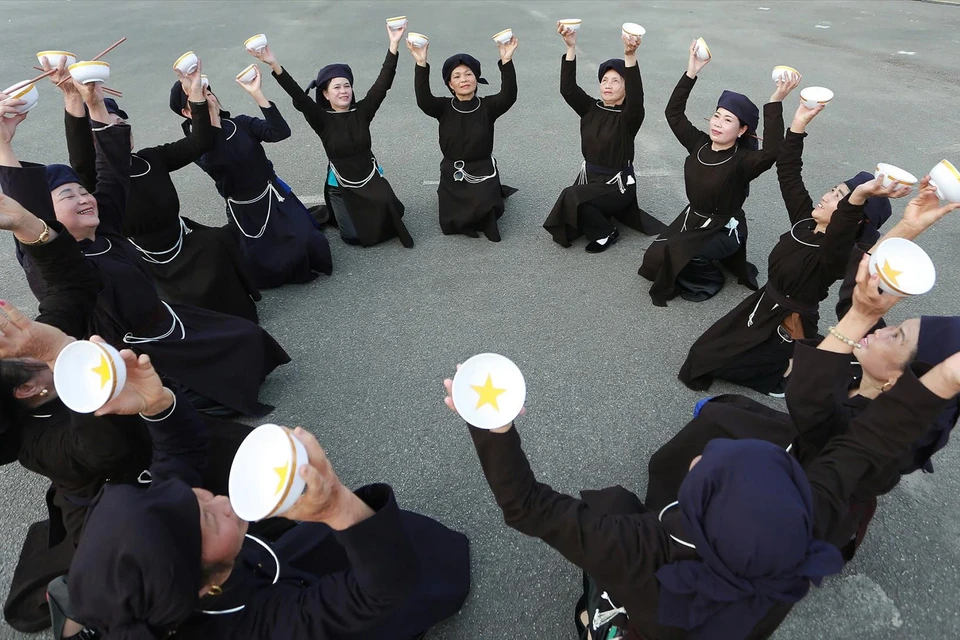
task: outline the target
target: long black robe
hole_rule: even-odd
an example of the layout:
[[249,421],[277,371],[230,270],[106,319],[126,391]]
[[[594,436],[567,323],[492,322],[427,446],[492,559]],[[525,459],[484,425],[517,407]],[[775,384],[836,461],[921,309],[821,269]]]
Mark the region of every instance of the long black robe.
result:
[[565,101],[580,117],[581,150],[584,160],[585,181],[581,177],[572,185],[563,190],[543,226],[552,236],[555,242],[567,248],[582,233],[578,225],[578,207],[582,204],[610,195],[623,193],[626,206],[614,216],[622,223],[644,234],[652,235],[666,229],[663,225],[637,206],[637,188],[633,166],[635,139],[645,117],[643,88],[639,65],[627,67],[624,79],[626,96],[622,105],[607,107],[601,101],[591,98],[576,82],[576,60],[568,61],[564,55],[561,63],[560,92]]
[[824,234],[814,232],[817,223],[810,217],[814,204],[802,181],[802,152],[804,135],[788,132],[779,152],[778,174],[781,191],[792,228],[780,238],[768,258],[768,282],[704,332],[691,348],[678,377],[691,389],[704,390],[709,388],[714,377],[745,385],[765,394],[777,388],[789,364],[792,348],[782,348],[768,341],[790,342],[774,336],[783,322],[793,313],[799,313],[806,338],[818,335],[819,303],[828,296],[830,287],[844,276],[845,268],[863,217],[863,206],[850,205],[848,197],[840,201]]
[[[214,139],[208,110],[204,104],[194,104],[191,110],[193,125],[191,135],[175,142],[142,149],[132,154],[130,187],[121,230],[141,251],[141,257],[165,300],[238,316],[256,323],[258,319],[255,301],[260,299],[260,293],[254,284],[231,231],[227,228],[211,228],[180,215],[180,200],[170,174],[196,161],[212,147]],[[88,117],[75,117],[65,112],[67,144],[71,165],[77,172],[84,187],[92,194],[96,189],[96,155]]]
[[[270,408],[257,402],[259,386],[272,370],[291,359],[266,331],[247,320],[186,305],[163,303],[158,296],[155,285],[135,250],[121,233],[121,223],[129,183],[130,149],[129,126],[115,125],[94,132],[97,145],[97,199],[100,221],[96,239],[78,242],[80,248],[98,269],[102,286],[86,335],[95,333],[116,346],[129,345],[150,356],[158,372],[218,404],[245,415],[264,415]],[[51,198],[43,165],[26,165],[22,168],[0,167],[0,187],[29,210],[49,219],[53,214]],[[165,334],[164,338],[146,342],[137,341],[135,337],[156,338]],[[38,278],[39,274],[28,270],[28,278]],[[104,126],[93,122],[95,128]]]
[[[522,447],[516,427],[503,434],[469,428],[484,473],[508,525],[526,535],[540,538],[570,561],[588,573],[618,606],[624,606],[629,617],[628,640],[680,640],[689,636],[684,630],[658,624],[659,584],[654,574],[661,566],[675,561],[697,559],[696,552],[671,540],[670,533],[683,539],[683,529],[659,520],[657,512],[647,510],[631,514],[609,514],[592,506],[590,501],[573,499],[536,480]],[[815,513],[814,534],[820,540],[833,540],[849,510],[849,500],[860,480],[902,454],[947,403],[926,388],[909,370],[892,390],[875,401],[868,410],[852,422],[846,433],[833,438],[804,468],[812,489]],[[793,605],[784,603],[775,605],[745,640],[768,638],[789,612]]]
[[[229,113],[221,111],[221,128],[214,128],[214,147],[195,163],[215,180],[218,192],[226,201],[226,214],[254,281],[260,289],[276,288],[285,284],[311,282],[320,272],[329,275],[332,271],[332,260],[327,239],[315,226],[310,214],[290,188],[277,177],[261,143],[283,141],[291,135],[290,128],[272,102],[270,107],[261,109],[264,119],[241,115],[231,118]],[[185,134],[189,129],[189,121],[183,121]]]
[[[501,74],[501,92],[488,97],[475,96],[471,101],[460,101],[455,97],[436,97],[432,95],[429,84],[430,64],[415,67],[415,90],[418,107],[427,115],[439,121],[439,144],[443,157],[440,168],[440,183],[437,190],[439,202],[439,221],[442,232],[447,235],[460,233],[476,238],[479,232],[487,232],[491,240],[500,240],[496,222],[504,213],[504,200],[517,190],[501,184],[499,169],[493,159],[494,131],[495,121],[516,102],[518,89],[515,68],[512,60],[506,64],[498,63]],[[477,177],[494,176],[477,184],[455,179],[455,164],[462,161],[465,172]]]
[[[393,83],[399,56],[388,51],[379,76],[364,98],[354,104],[349,111],[339,112],[325,108],[309,97],[284,68],[280,75],[273,74],[281,86],[292,98],[294,107],[303,114],[307,122],[321,139],[329,162],[345,180],[358,183],[372,176],[363,187],[353,188],[340,184],[340,194],[344,200],[360,245],[367,247],[398,237],[405,246],[412,247],[413,242],[403,222],[404,206],[397,198],[389,182],[379,173],[373,152],[370,125]],[[323,180],[325,197],[328,210],[333,211],[328,192],[327,172],[323,172]]]
[[[683,74],[671,96],[665,111],[666,118],[677,139],[689,153],[684,164],[685,186],[689,204],[645,252],[638,274],[653,282],[649,293],[655,306],[663,306],[679,293],[676,281],[680,272],[710,240],[722,234],[736,235],[739,240],[739,250],[721,262],[739,278],[737,282],[757,291],[756,268],[746,260],[747,225],[742,207],[748,195],[751,181],[773,166],[784,131],[781,102],[765,103],[763,110],[763,148],[756,151],[737,146],[723,151],[713,152],[709,135],[693,126],[684,113],[688,97],[696,81]],[[736,230],[727,229],[732,218],[738,225]]]

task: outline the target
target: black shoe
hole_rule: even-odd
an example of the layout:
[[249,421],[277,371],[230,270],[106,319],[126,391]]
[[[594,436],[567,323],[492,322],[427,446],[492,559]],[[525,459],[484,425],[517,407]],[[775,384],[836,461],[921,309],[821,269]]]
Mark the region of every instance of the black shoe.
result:
[[611,246],[616,243],[620,236],[619,231],[614,229],[613,233],[608,236],[603,244],[598,241],[593,241],[587,244],[585,250],[589,253],[600,253],[607,250]]

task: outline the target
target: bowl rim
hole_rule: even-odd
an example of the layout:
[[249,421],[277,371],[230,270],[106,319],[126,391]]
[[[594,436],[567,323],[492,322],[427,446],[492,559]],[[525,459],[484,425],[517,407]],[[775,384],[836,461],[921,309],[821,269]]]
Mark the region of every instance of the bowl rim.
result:
[[426,40],[430,40],[429,39],[426,35],[420,33],[414,32],[408,32],[407,35],[407,39],[414,38],[421,38]]
[[948,159],[943,159],[937,164],[943,164],[956,178],[959,183],[960,181],[960,172]]
[[[621,29],[622,31],[627,33],[630,35],[640,36],[645,35],[646,30],[643,26],[638,23],[632,22],[626,22],[622,24]],[[643,33],[634,33],[626,30],[626,25],[634,25],[640,29]]]
[[30,83],[22,87],[17,88],[13,94],[9,94],[10,99],[19,99],[25,96],[31,92],[35,87],[35,83]]
[[177,68],[180,63],[189,56],[192,55],[196,56],[195,55],[194,51],[188,51],[180,56],[175,62],[173,65],[173,68]]
[[257,63],[252,63],[246,67],[240,72],[237,74],[236,79],[240,79],[240,78],[251,70],[255,68],[257,68]]
[[388,23],[397,21],[402,20],[406,20],[408,16],[405,15],[401,16],[396,16],[391,18],[387,18],[386,21]]
[[[883,173],[886,178],[892,181],[897,182],[906,186],[912,186],[918,183],[919,179],[911,173],[907,171],[889,163],[877,163],[875,171]],[[914,181],[905,180],[892,176],[888,173],[881,171],[880,166],[885,164],[886,166],[908,175]]]
[[49,50],[41,51],[36,54],[38,58],[46,56],[55,55],[62,55],[76,58],[76,54],[67,51]]
[[80,61],[69,65],[68,70],[71,70],[76,67],[91,66],[91,65],[96,66],[110,67],[109,63],[102,61]]
[[710,50],[709,46],[703,37],[698,37],[697,41],[699,45],[701,43],[706,50],[708,57],[708,58],[712,58],[712,54]]
[[582,19],[562,19],[558,21],[562,24],[577,24],[582,23]]
[[244,41],[244,45],[248,44],[252,41],[262,37],[262,38],[266,39],[266,35],[264,33],[260,33],[255,35],[248,38]]
[[799,75],[800,72],[796,69],[787,65],[776,65],[773,70],[775,72],[778,70],[786,70],[795,73]]
[[504,34],[510,32],[512,35],[512,28],[506,28],[497,33],[492,36],[493,40]]

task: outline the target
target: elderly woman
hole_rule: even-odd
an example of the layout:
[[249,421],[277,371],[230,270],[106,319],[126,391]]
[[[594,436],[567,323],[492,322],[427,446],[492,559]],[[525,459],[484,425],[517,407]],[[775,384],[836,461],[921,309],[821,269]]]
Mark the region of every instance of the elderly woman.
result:
[[[181,215],[181,201],[170,175],[198,159],[212,147],[214,138],[208,109],[193,109],[193,126],[191,135],[174,142],[141,149],[131,154],[130,188],[122,221],[122,231],[139,253],[145,267],[160,288],[166,300],[238,316],[254,322],[259,321],[255,301],[260,299],[260,293],[254,284],[231,231],[227,228],[210,228]],[[73,82],[69,80],[58,85],[64,95],[66,135],[70,162],[88,193],[96,190],[96,152],[90,123],[82,99]],[[199,105],[210,105],[203,96],[201,72],[202,64],[198,63],[196,71],[180,78],[191,101]],[[113,124],[125,124],[129,117],[112,98],[104,101]],[[56,84],[69,75],[61,66],[51,79]]]
[[709,60],[700,60],[697,55],[697,45],[695,40],[690,46],[687,72],[682,76],[667,105],[665,115],[674,134],[689,154],[684,164],[684,179],[689,203],[667,229],[658,236],[646,251],[638,274],[653,282],[649,293],[654,304],[661,307],[678,294],[685,299],[699,302],[710,298],[720,291],[726,278],[715,262],[722,262],[746,287],[757,290],[756,268],[746,260],[747,226],[742,206],[749,194],[749,183],[774,165],[783,134],[782,100],[799,84],[799,77],[777,83],[777,88],[764,108],[763,149],[758,149],[756,130],[759,123],[759,110],[746,96],[729,91],[722,93],[710,122],[709,134],[694,127],[685,114],[687,100],[699,73]]
[[50,229],[46,221],[58,221],[78,242],[83,253],[98,269],[101,284],[85,335],[98,334],[111,343],[133,345],[151,355],[163,373],[188,388],[195,406],[209,412],[262,415],[270,409],[256,401],[260,384],[274,368],[289,361],[289,357],[270,335],[251,321],[190,306],[163,302],[137,253],[122,234],[121,225],[131,169],[129,126],[110,123],[99,83],[78,86],[88,107],[97,146],[97,191],[92,195],[83,188],[76,173],[65,165],[21,165],[10,146],[19,118],[4,118],[0,124],[0,188],[23,205],[16,213],[17,217],[33,218],[35,212],[42,230],[36,242],[44,240]]
[[[329,275],[332,271],[332,260],[327,239],[318,229],[306,208],[288,186],[277,175],[261,144],[265,142],[279,142],[291,136],[289,127],[274,104],[265,98],[261,88],[261,77],[258,67],[252,80],[238,83],[255,101],[263,113],[264,119],[243,115],[233,117],[223,109],[208,84],[204,95],[211,106],[211,120],[214,136],[213,148],[195,162],[215,181],[218,192],[226,200],[226,213],[255,284],[261,289],[275,288],[287,284],[311,282],[321,273]],[[185,136],[191,132],[192,109],[180,83],[176,82],[170,90],[170,109],[184,118],[182,126]]]
[[205,451],[205,430],[195,417],[183,412],[183,400],[162,385],[145,355],[138,358],[129,350],[121,352],[128,369],[128,386],[103,410],[139,412],[147,422],[153,442],[152,483],[148,488],[108,485],[101,493],[87,521],[85,532],[71,565],[67,583],[71,618],[109,637],[160,637],[175,631],[178,638],[219,638],[252,637],[281,640],[316,640],[340,638],[413,640],[439,621],[458,612],[469,591],[469,558],[467,538],[428,518],[400,510],[391,488],[381,483],[352,492],[341,484],[317,439],[299,427],[293,433],[305,446],[310,462],[297,470],[307,483],[304,494],[284,517],[301,522],[271,544],[248,534],[248,525],[235,514],[227,497],[198,488]]
[[[712,440],[700,455],[691,459],[676,502],[659,512],[650,510],[621,487],[583,494],[581,501],[558,492],[535,479],[513,423],[490,431],[469,427],[487,481],[509,526],[546,542],[587,573],[588,593],[602,593],[603,608],[578,610],[581,631],[588,626],[593,638],[620,637],[633,639],[678,637],[739,639],[768,637],[812,585],[842,569],[841,553],[832,543],[843,523],[854,488],[875,469],[886,467],[904,453],[950,400],[960,392],[960,352],[918,378],[909,370],[895,386],[803,466],[776,444],[754,440]],[[445,380],[447,406],[455,410],[450,394],[453,381]],[[838,352],[846,344],[838,340],[826,347]]]
[[890,216],[889,197],[903,197],[909,193],[909,187],[883,187],[881,182],[865,171],[835,186],[814,203],[803,183],[801,158],[806,127],[823,107],[812,110],[801,104],[781,146],[777,164],[780,187],[791,225],[790,230],[782,235],[769,257],[768,282],[708,329],[692,346],[678,378],[693,390],[708,390],[714,378],[724,379],[776,397],[783,397],[790,369],[794,340],[818,335],[819,303],[826,298],[832,285],[843,278],[852,249],[864,226]]
[[337,63],[324,66],[306,90],[316,87],[316,100],[312,100],[278,61],[268,46],[251,54],[270,66],[274,76],[321,140],[328,159],[324,192],[327,209],[332,212],[344,242],[369,247],[397,237],[405,247],[412,248],[414,243],[403,222],[404,206],[395,195],[372,151],[371,123],[393,83],[398,61],[398,44],[405,30],[388,28],[389,48],[379,76],[364,98],[357,102],[355,97],[353,72],[347,64]]
[[415,76],[415,89],[418,106],[425,114],[439,121],[439,142],[442,155],[438,191],[440,228],[445,235],[462,234],[476,238],[481,231],[490,241],[499,242],[501,238],[497,221],[503,215],[505,198],[515,193],[516,189],[502,185],[496,160],[493,156],[494,126],[497,119],[508,111],[517,99],[516,70],[511,61],[519,41],[514,36],[508,43],[498,43],[500,55],[501,92],[483,99],[477,93],[478,84],[489,84],[481,75],[481,63],[469,54],[459,53],[447,58],[442,67],[442,77],[452,96],[448,99],[432,95],[429,83],[428,44],[417,48],[408,41],[407,46],[416,61]]
[[613,223],[612,217],[647,235],[660,232],[664,226],[637,206],[636,180],[633,166],[634,140],[644,120],[644,94],[636,53],[641,37],[623,35],[624,59],[611,59],[600,64],[598,71],[601,98],[595,100],[576,84],[576,32],[558,23],[558,30],[567,46],[567,52],[561,63],[560,93],[569,106],[580,116],[581,148],[584,159],[579,176],[573,185],[564,189],[543,226],[562,247],[569,247],[572,240],[584,234],[589,242],[586,247],[587,253],[601,253],[616,243],[620,235]]

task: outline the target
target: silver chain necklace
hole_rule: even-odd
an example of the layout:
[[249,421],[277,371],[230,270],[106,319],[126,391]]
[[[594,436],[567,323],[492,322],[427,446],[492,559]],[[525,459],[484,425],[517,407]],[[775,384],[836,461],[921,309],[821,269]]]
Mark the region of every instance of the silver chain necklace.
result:
[[720,162],[716,163],[706,163],[701,159],[700,154],[705,147],[711,143],[706,143],[697,151],[697,158],[700,163],[705,166],[718,166],[724,164],[729,161],[735,156],[738,149],[738,143],[736,143],[733,149],[733,153],[726,159]]

